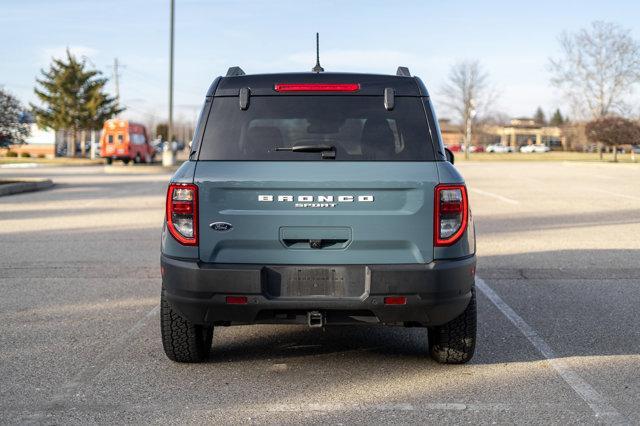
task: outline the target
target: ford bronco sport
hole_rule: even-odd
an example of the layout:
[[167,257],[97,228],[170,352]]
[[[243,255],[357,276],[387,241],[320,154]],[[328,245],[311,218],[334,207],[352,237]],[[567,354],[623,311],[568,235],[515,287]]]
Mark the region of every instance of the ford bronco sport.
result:
[[168,187],[162,245],[161,333],[166,356],[177,362],[203,362],[210,352],[214,327],[247,324],[306,324],[311,327],[351,324],[378,324],[428,327],[428,351],[437,362],[464,363],[473,357],[476,335],[476,309],[474,281],[476,259],[474,228],[463,178],[453,165],[453,155],[445,150],[428,92],[421,80],[400,66],[397,75],[334,73],[299,73],[246,75],[237,66],[211,84],[196,129],[189,158],[174,175]]

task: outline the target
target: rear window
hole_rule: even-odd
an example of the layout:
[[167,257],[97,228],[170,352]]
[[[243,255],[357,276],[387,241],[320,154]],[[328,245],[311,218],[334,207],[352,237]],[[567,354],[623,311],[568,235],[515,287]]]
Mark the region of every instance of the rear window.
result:
[[215,97],[200,148],[199,160],[313,161],[321,161],[321,154],[317,152],[276,151],[276,147],[287,148],[304,145],[327,145],[335,147],[336,155],[335,161],[434,161],[433,149],[422,100],[416,97],[396,97],[394,110],[385,110],[382,96],[326,96],[251,96],[248,110],[240,110],[238,97]]

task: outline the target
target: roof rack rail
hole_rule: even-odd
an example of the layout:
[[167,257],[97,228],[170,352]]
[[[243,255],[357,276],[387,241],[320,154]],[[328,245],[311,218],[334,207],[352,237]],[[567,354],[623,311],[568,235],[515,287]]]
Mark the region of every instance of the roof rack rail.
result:
[[399,66],[397,69],[396,76],[400,76],[411,77],[410,71],[409,71],[408,67]]
[[239,66],[234,66],[229,68],[226,74],[226,77],[238,76],[242,76],[246,74],[245,73]]

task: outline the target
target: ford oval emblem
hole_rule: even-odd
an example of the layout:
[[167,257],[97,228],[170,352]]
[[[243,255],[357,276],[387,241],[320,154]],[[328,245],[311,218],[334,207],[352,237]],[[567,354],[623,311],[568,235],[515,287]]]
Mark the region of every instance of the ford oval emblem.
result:
[[210,224],[211,228],[216,231],[223,232],[229,231],[233,229],[233,225],[229,223],[225,222],[215,222]]

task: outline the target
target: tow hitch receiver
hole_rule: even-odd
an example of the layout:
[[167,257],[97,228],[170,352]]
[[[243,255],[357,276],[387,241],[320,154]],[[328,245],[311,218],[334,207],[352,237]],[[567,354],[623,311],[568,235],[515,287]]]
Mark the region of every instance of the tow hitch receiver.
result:
[[322,313],[318,311],[309,311],[307,316],[308,322],[308,326],[311,327],[322,327],[324,324],[324,318]]

